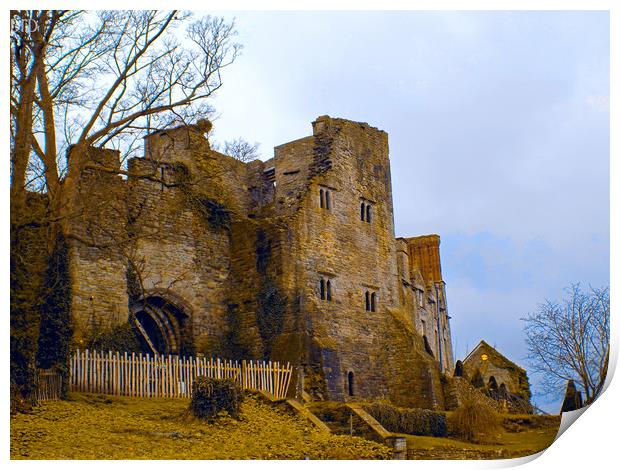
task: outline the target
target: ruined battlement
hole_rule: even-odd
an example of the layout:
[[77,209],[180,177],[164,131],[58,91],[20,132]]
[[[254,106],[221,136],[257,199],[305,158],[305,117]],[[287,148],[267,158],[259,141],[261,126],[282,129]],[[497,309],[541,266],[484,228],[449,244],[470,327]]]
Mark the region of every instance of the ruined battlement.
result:
[[212,126],[211,122],[207,120],[199,120],[196,124],[179,126],[174,128],[155,131],[145,136],[144,141],[145,158],[157,161],[164,161],[174,156],[184,156],[186,152],[205,150],[210,148],[208,141],[204,134],[208,132]]
[[356,127],[368,132],[381,134],[385,139],[387,143],[388,136],[386,132],[370,125],[365,122],[361,122],[353,121],[341,118],[333,118],[327,115],[321,115],[312,123],[313,133],[314,136],[327,131],[333,126],[340,126],[338,127],[347,126]]

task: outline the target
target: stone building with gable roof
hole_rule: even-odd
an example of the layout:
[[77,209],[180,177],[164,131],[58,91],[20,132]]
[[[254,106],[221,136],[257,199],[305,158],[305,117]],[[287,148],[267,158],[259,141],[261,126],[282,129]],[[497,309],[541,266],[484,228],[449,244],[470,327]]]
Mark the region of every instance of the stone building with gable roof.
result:
[[526,371],[500,353],[493,347],[482,339],[478,344],[466,357],[463,361],[463,369],[465,373],[471,380],[479,372],[484,384],[487,388],[499,390],[505,387],[508,394],[512,394],[517,396],[529,404],[531,396],[529,381]]

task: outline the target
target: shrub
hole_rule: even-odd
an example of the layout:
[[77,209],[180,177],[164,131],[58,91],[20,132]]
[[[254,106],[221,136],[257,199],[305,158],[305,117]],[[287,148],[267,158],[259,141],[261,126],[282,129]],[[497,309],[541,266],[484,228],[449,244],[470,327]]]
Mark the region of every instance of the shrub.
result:
[[475,391],[471,391],[464,394],[460,405],[452,414],[450,421],[452,433],[461,438],[471,442],[476,442],[491,441],[493,435],[497,434],[501,429],[501,422],[499,414],[484,400],[484,396]]
[[190,413],[194,416],[209,421],[213,421],[220,413],[225,412],[234,418],[238,418],[239,411],[242,398],[241,389],[238,383],[232,379],[214,379],[203,376],[197,377],[192,386],[192,394],[190,404]]
[[113,326],[108,328],[102,328],[95,324],[86,340],[84,347],[88,349],[102,351],[141,352],[142,348],[138,334],[134,326],[131,323],[127,322],[122,324]]
[[445,413],[430,410],[420,409],[405,409],[401,416],[401,424],[400,428],[404,433],[418,435],[424,435],[438,437],[443,437],[447,436],[447,426]]
[[10,414],[13,415],[17,413],[26,413],[32,409],[32,403],[25,400],[20,392],[19,388],[11,378],[10,385]]
[[386,402],[376,402],[371,404],[364,406],[365,410],[385,428],[391,432],[398,432],[397,430],[400,424],[400,412],[396,407]]
[[453,376],[456,377],[462,377],[464,376],[464,372],[463,365],[462,361],[458,360],[457,360],[454,373]]
[[447,426],[445,413],[431,410],[412,408],[399,408],[387,403],[376,402],[366,406],[366,411],[370,414],[385,427],[388,431],[392,432],[439,437],[445,437],[447,434]]

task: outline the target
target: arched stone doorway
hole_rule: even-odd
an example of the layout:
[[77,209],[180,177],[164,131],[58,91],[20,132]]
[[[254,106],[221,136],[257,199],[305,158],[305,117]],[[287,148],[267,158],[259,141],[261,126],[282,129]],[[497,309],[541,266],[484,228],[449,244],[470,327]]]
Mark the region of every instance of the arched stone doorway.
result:
[[145,351],[157,354],[187,354],[191,348],[192,341],[190,317],[187,309],[182,307],[183,303],[178,300],[171,300],[169,295],[165,297],[158,294],[150,294],[132,304],[130,308]]

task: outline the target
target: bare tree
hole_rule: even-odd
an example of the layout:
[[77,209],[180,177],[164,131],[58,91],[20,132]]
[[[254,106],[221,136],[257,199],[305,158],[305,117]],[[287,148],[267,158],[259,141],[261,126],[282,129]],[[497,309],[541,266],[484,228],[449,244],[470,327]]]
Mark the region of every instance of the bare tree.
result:
[[148,131],[178,123],[190,123],[212,111],[207,99],[222,86],[221,70],[231,64],[237,56],[241,46],[233,42],[235,33],[234,24],[208,16],[192,21],[189,14],[176,12],[142,11],[104,11],[95,13],[76,11],[17,11],[12,13],[14,20],[37,25],[34,30],[19,29],[11,37],[11,199],[13,212],[18,215],[28,188],[44,189],[54,201],[65,186],[72,186],[84,167],[89,164],[83,151],[67,151],[70,146],[78,150],[93,146],[105,146],[120,149],[126,159],[135,152],[140,138]]
[[247,162],[255,160],[260,156],[258,152],[259,144],[257,143],[251,144],[242,138],[238,138],[231,141],[225,141],[224,144],[223,153],[243,162]]
[[609,288],[591,288],[584,293],[577,283],[566,289],[566,295],[560,303],[547,300],[533,313],[522,319],[525,323],[524,330],[531,363],[533,370],[542,374],[543,378],[542,387],[547,394],[559,395],[569,380],[573,380],[583,391],[586,398],[585,403],[590,404],[603,390],[609,359],[609,321],[610,315]]
[[[112,171],[91,157],[90,147],[105,147],[120,150],[123,162],[141,148],[141,138],[150,131],[175,125],[194,123],[212,112],[209,99],[222,85],[222,70],[235,61],[241,46],[234,41],[235,23],[209,16],[193,19],[190,14],[176,11],[73,11],[21,10],[11,12],[12,29],[10,55],[11,75],[10,127],[11,195],[11,378],[15,367],[31,371],[33,367],[33,351],[23,348],[36,343],[36,326],[37,288],[33,280],[45,270],[43,265],[35,273],[31,263],[22,260],[21,253],[32,252],[30,231],[46,237],[48,254],[53,250],[58,232],[68,239],[74,238],[67,220],[81,216],[85,209],[69,197],[77,189],[84,174],[103,173]],[[131,175],[123,164],[115,173],[156,180],[158,175]],[[33,211],[33,192],[39,193],[36,201],[41,210]],[[29,378],[18,383],[24,396],[29,395],[22,386]],[[23,299],[18,306],[13,299]]]

